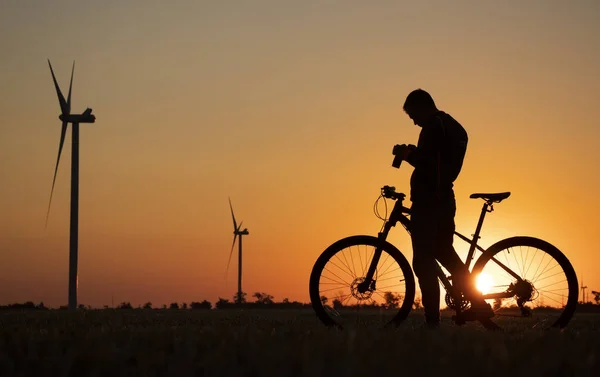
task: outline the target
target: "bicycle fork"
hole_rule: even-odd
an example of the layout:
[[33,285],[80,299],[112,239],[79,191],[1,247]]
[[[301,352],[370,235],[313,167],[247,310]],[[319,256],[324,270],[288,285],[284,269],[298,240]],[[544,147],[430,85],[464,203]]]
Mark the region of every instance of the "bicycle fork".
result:
[[378,235],[379,244],[376,248],[374,254],[363,282],[362,282],[357,285],[357,289],[359,293],[364,293],[368,291],[372,291],[376,290],[376,282],[373,278],[382,253],[383,248],[382,246],[385,241],[386,243],[387,236],[392,227],[396,225],[397,220],[394,215],[394,210],[391,215],[389,220],[385,223],[384,228]]

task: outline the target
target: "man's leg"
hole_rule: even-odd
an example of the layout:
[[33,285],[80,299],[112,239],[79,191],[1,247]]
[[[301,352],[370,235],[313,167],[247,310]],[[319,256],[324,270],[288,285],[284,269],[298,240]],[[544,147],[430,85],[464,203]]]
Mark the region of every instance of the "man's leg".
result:
[[474,299],[476,300],[479,293],[476,289],[472,276],[456,252],[452,245],[440,239],[440,243],[442,244],[438,250],[437,260],[452,274],[452,284],[470,299]]
[[411,215],[411,235],[413,250],[413,268],[418,280],[422,295],[422,304],[424,308],[426,323],[436,325],[440,320],[440,292],[435,261],[436,237],[436,223],[434,214],[427,208],[421,208],[413,205]]
[[483,308],[487,309],[488,305],[483,299],[481,293],[476,288],[475,282],[471,274],[453,247],[453,243],[455,227],[454,217],[455,215],[455,204],[453,201],[444,207],[440,214],[438,226],[438,245],[436,259],[452,274],[452,284],[455,286],[471,301],[472,307],[476,309]]

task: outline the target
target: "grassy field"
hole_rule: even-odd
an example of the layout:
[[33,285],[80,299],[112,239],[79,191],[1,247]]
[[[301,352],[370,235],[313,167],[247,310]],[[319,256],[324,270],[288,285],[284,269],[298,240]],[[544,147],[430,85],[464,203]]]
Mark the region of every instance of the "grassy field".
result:
[[324,328],[311,311],[276,310],[239,312],[231,310],[194,311],[190,310],[92,310],[72,313],[65,311],[0,312],[0,376],[300,376],[529,376],[600,376],[600,314],[576,314],[566,331],[544,332],[521,328],[516,324],[499,333],[488,333],[476,324],[458,327],[447,321],[438,332],[418,328],[422,321],[422,314],[415,313],[397,329],[362,328],[351,331],[340,331]]

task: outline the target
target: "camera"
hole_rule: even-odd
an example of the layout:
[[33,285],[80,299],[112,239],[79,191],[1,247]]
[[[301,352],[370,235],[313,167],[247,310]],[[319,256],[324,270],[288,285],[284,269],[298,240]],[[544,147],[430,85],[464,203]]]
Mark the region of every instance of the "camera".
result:
[[393,161],[392,164],[393,167],[398,169],[400,166],[402,162],[402,157],[397,155],[398,156],[395,156]]
[[403,144],[404,145],[395,145],[393,149],[392,154],[395,156],[393,161],[392,164],[393,167],[398,169],[400,166],[402,162],[402,156],[404,153],[405,148],[407,148],[407,146]]

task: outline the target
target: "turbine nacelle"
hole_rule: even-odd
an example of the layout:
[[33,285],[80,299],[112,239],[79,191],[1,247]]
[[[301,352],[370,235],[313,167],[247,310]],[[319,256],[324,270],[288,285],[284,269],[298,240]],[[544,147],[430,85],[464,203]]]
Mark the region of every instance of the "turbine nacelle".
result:
[[236,235],[248,235],[249,233],[247,229],[248,228],[243,228],[245,229],[241,231],[238,229],[241,229],[241,222],[240,225],[236,230],[235,228],[233,234]]
[[59,119],[64,122],[73,123],[94,123],[96,119],[95,115],[92,114],[92,110],[91,108],[87,108],[85,112],[81,114],[63,114],[59,115]]

